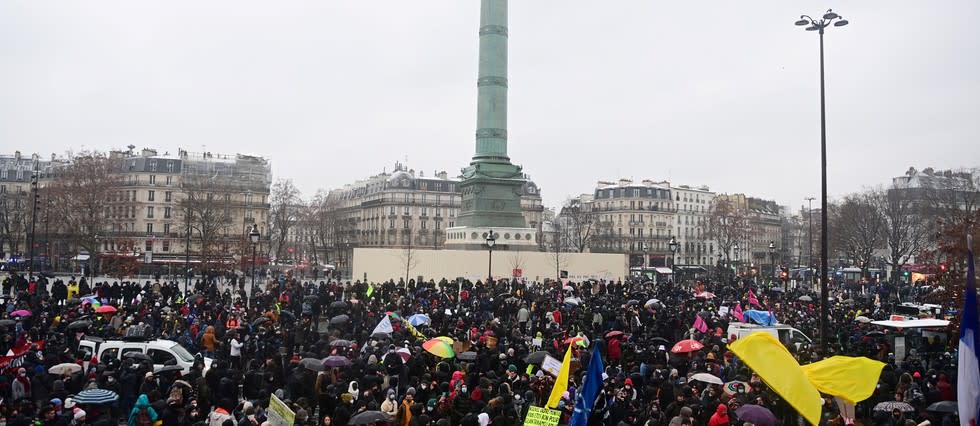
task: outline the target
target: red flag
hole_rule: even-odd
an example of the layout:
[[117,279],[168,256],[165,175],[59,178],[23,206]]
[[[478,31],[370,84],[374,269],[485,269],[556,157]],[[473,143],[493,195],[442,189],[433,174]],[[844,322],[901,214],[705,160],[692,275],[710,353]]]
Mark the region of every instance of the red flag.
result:
[[740,322],[744,322],[744,317],[742,309],[740,303],[737,303],[733,311],[733,316]]
[[696,315],[696,319],[694,323],[693,328],[694,328],[700,332],[703,333],[707,332],[708,328],[707,324],[705,322],[700,315]]
[[752,289],[749,289],[748,296],[748,300],[751,306],[752,305],[761,307],[761,305],[755,295]]

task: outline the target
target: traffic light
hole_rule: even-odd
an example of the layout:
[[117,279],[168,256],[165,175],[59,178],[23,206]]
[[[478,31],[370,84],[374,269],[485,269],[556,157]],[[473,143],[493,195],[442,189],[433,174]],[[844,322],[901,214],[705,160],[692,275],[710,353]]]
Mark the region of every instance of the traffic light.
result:
[[942,263],[938,266],[940,266],[940,269],[941,273],[946,273],[947,271],[947,267],[946,263]]

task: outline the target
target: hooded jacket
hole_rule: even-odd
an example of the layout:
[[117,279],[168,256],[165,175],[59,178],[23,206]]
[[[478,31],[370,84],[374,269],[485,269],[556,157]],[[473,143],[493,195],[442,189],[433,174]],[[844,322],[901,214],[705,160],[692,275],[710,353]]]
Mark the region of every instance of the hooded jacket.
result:
[[150,422],[151,424],[157,421],[158,416],[154,408],[152,407],[146,394],[141,394],[137,400],[128,418],[128,426],[136,426],[140,415],[141,411],[145,410],[149,416]]
[[716,411],[711,417],[708,422],[708,426],[730,426],[730,420],[728,414],[727,415],[728,407],[724,404],[718,404]]

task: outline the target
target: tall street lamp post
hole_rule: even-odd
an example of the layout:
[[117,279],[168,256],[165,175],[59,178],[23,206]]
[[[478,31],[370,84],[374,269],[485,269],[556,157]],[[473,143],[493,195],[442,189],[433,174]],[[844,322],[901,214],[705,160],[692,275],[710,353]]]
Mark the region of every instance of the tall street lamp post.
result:
[[33,278],[34,264],[34,253],[35,235],[37,211],[39,194],[38,193],[38,186],[39,172],[38,168],[39,164],[37,155],[33,155],[34,163],[34,168],[31,179],[31,187],[33,194],[33,202],[29,250],[28,279]]
[[821,255],[820,282],[820,342],[821,356],[826,357],[828,353],[828,309],[827,305],[828,293],[828,248],[827,225],[828,219],[827,196],[827,174],[826,131],[825,89],[824,66],[824,45],[823,41],[825,29],[831,26],[840,27],[847,25],[848,21],[829,9],[818,21],[806,15],[802,15],[795,25],[800,26],[806,26],[806,31],[817,31],[819,35],[820,81],[821,137]]
[[775,256],[776,246],[774,241],[770,241],[769,246],[768,245],[770,255],[771,265],[771,274],[769,278],[770,283],[775,275],[775,266],[776,268],[775,260]]
[[256,289],[256,261],[257,245],[260,238],[260,234],[255,223],[253,225],[248,235],[250,240],[252,244],[253,251],[252,262],[252,270],[251,295],[254,297]]
[[734,243],[732,248],[734,257],[735,271],[736,280],[738,280],[739,274],[739,251],[740,249],[738,244]]
[[812,275],[815,279],[815,274],[812,274],[813,262],[812,256],[813,248],[812,216],[812,201],[816,198],[812,197],[808,197],[804,200],[808,201],[808,222],[809,230],[808,234],[809,238],[808,257],[808,270]]
[[492,256],[493,248],[495,244],[495,237],[491,228],[487,235],[486,239],[486,243],[488,247],[488,283],[492,278]]
[[673,282],[677,282],[676,272],[674,267],[676,262],[675,260],[675,256],[678,245],[676,241],[676,238],[672,236],[668,244],[669,248],[671,252],[671,274]]

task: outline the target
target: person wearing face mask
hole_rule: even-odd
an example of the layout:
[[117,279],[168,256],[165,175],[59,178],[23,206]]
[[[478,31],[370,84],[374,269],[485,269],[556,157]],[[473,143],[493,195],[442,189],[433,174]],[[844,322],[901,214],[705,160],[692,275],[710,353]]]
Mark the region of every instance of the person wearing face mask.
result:
[[453,424],[459,424],[461,419],[472,411],[472,402],[468,392],[469,390],[466,384],[461,383],[451,403],[451,409],[450,413]]
[[398,402],[396,398],[396,394],[393,389],[388,391],[385,399],[382,403],[380,407],[381,411],[386,414],[390,417],[394,417],[398,412]]

